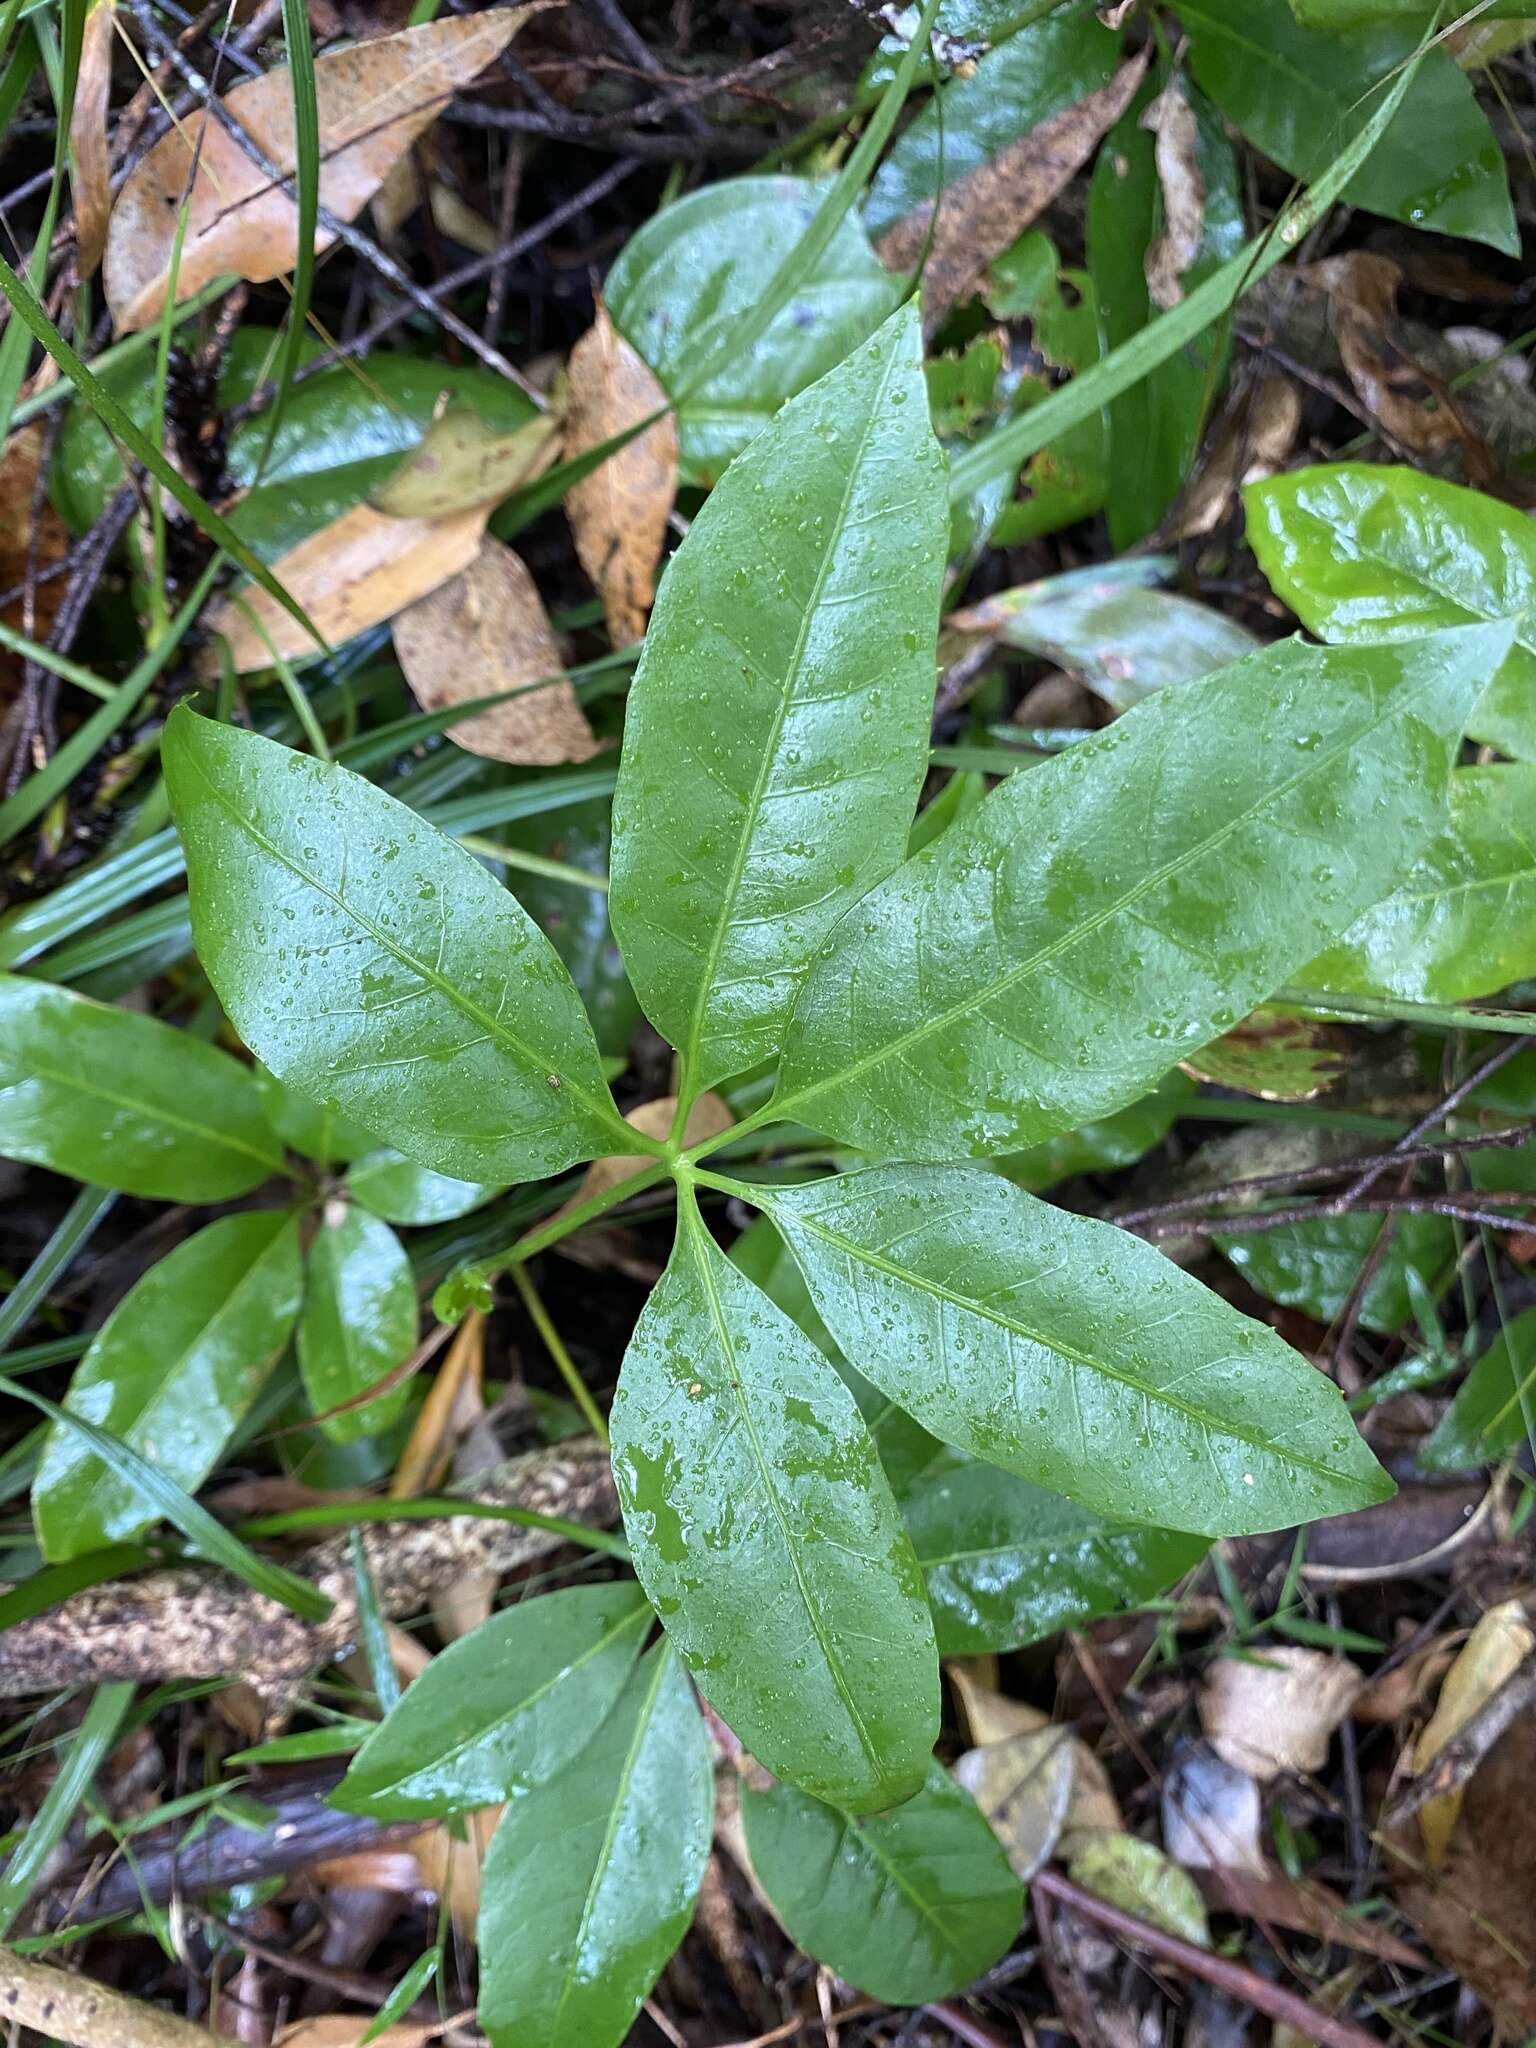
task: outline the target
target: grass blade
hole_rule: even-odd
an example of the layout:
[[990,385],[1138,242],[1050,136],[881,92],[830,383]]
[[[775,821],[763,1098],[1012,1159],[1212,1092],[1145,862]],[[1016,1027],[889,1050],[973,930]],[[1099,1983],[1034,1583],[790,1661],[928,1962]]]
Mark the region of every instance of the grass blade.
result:
[[6,1937],[74,1816],[98,1769],[114,1742],[135,1688],[126,1681],[99,1685],[42,1804],[0,1878],[0,1939]]

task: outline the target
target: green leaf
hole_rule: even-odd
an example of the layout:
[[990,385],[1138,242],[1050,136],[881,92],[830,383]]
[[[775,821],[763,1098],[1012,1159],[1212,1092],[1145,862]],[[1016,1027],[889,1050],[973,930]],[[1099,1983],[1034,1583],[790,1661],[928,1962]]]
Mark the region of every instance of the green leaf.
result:
[[970,76],[945,83],[902,133],[873,182],[865,210],[865,225],[876,240],[939,192],[992,162],[1011,143],[1105,84],[1114,70],[1121,38],[1103,26],[1089,9],[1062,9],[1005,39],[981,57]]
[[371,1134],[296,1091],[265,1068],[257,1067],[257,1078],[269,1122],[285,1145],[309,1159],[328,1165],[349,1160],[376,1148]]
[[1508,644],[1507,626],[1427,636],[1412,646],[1322,650],[1285,642],[1205,678],[1150,697],[1101,734],[998,786],[979,809],[868,894],[833,932],[800,992],[771,1111],[877,1153],[944,1158],[1014,1151],[1131,1102],[1179,1059],[1228,1029],[1381,897],[1444,826],[1451,766],[1469,705]]
[[937,1437],[1106,1515],[1209,1535],[1264,1531],[1367,1505],[1393,1490],[1349,1419],[1336,1387],[1268,1329],[1242,1316],[1146,1243],[1105,1223],[1053,1209],[984,1170],[890,1165],[755,1196],[790,1241],[817,1306],[839,1346],[863,1373]]
[[[402,1363],[416,1343],[418,1318],[416,1295],[409,1259],[391,1227],[356,1206],[342,1205],[339,1218],[327,1213],[309,1248],[305,1299],[296,1337],[299,1362],[311,1409],[318,1416],[366,1391]],[[382,1434],[400,1418],[411,1391],[404,1383],[376,1399],[323,1421],[322,1430],[337,1443]]]
[[455,1220],[483,1205],[503,1190],[497,1185],[466,1181],[439,1174],[387,1148],[377,1151],[353,1165],[347,1177],[347,1189],[358,1203],[387,1222],[411,1227]]
[[1512,763],[1460,770],[1452,779],[1449,827],[1430,847],[1403,885],[1362,916],[1338,942],[1296,977],[1306,987],[1436,1002],[1457,1002],[1493,994],[1536,973],[1536,763]]
[[1107,1520],[1093,1511],[948,1448],[898,1496],[927,1585],[941,1657],[1008,1652],[1103,1615],[1132,1611],[1163,1592],[1205,1555],[1205,1539],[1173,1531]]
[[760,1792],[743,1783],[740,1804],[754,1873],[795,1944],[857,1988],[892,2005],[920,2005],[964,1990],[1004,1953],[1018,1932],[1023,1913],[1023,1892],[997,1839],[971,1798],[937,1762],[930,1762],[924,1784],[914,1797],[891,1812],[858,1819],[783,1783]]
[[[824,187],[796,177],[741,177],[703,187],[666,207],[630,238],[606,277],[605,298],[610,315],[674,399],[681,395],[680,372],[690,359],[703,363],[751,313],[763,289],[811,225]],[[724,364],[678,406],[685,482],[711,484],[784,403],[863,343],[894,308],[902,289],[878,261],[858,221],[846,216],[800,290],[749,349]]]
[[713,491],[667,570],[630,695],[614,814],[611,914],[634,986],[652,1022],[684,1056],[690,1096],[775,1054],[807,965],[842,911],[901,861],[925,771],[947,516],[941,457],[928,424],[916,307],[910,304],[850,359],[792,402]]
[[468,854],[356,774],[178,709],[167,726],[161,756],[187,858],[194,933],[200,959],[242,1037],[291,1087],[361,1123],[420,1163],[453,1177],[501,1184],[553,1174],[588,1157],[639,1148],[612,1103],[579,998],[551,947],[513,898]]
[[[1285,0],[1179,0],[1178,13],[1191,38],[1190,65],[1197,83],[1245,136],[1290,173],[1302,179],[1315,179],[1347,136],[1359,126],[1361,100],[1393,75],[1419,45],[1417,29],[1381,27],[1338,39],[1299,26]],[[1429,230],[1477,239],[1511,255],[1520,249],[1503,155],[1465,75],[1443,49],[1427,50],[1400,111],[1344,193],[1345,202]]]
[[1096,1829],[1086,1835],[1071,1857],[1070,1873],[1074,1880],[1110,1903],[1199,1946],[1212,1946],[1203,1900],[1194,1879],[1155,1845],[1123,1832]]
[[4,974],[0,979],[0,1153],[88,1182],[148,1198],[186,1202],[219,1202],[247,1193],[282,1168],[282,1153],[266,1121],[255,1076],[227,1054],[149,1016],[98,1003],[43,982]]
[[596,1732],[629,1680],[651,1611],[632,1581],[563,1590],[521,1603],[487,1620],[435,1657],[358,1753],[331,1802],[345,1810],[387,1819],[443,1816],[505,1801],[553,1778]]
[[[1112,547],[1123,550],[1153,531],[1188,480],[1207,411],[1224,375],[1228,349],[1227,323],[1219,319],[1109,406],[1110,489],[1106,508]],[[1166,225],[1153,136],[1140,121],[1157,88],[1151,83],[1112,131],[1098,155],[1089,189],[1086,227],[1089,274],[1093,277],[1106,341],[1112,348],[1135,338],[1156,310],[1148,290],[1144,256]],[[1201,246],[1180,280],[1186,290],[1202,283],[1241,248],[1246,230],[1238,168],[1219,115],[1204,95],[1183,87],[1196,117],[1196,162],[1205,187]]]
[[669,1645],[661,1643],[644,1658],[600,1731],[563,1774],[510,1803],[485,1859],[477,1940],[482,1964],[478,2021],[495,2048],[618,2048],[689,1923],[711,1850],[714,1791],[711,1745],[685,1673]]
[[1246,488],[1247,540],[1274,590],[1312,633],[1332,641],[1414,639],[1435,628],[1496,618],[1516,621],[1516,644],[1496,670],[1468,721],[1469,735],[1521,758],[1536,758],[1536,525],[1528,515],[1482,493],[1402,467],[1338,464],[1298,470]]
[[897,1804],[920,1784],[937,1732],[937,1666],[922,1582],[886,1479],[849,1393],[828,1361],[717,1248],[686,1188],[680,1194],[679,1243],[641,1318],[625,1358],[611,1415],[615,1475],[636,1570],[659,1615],[717,1711],[767,1767],[849,1807],[865,1810]]
[[1536,1309],[1527,1309],[1513,1317],[1478,1360],[1420,1452],[1419,1463],[1429,1471],[1461,1471],[1493,1462],[1522,1448],[1536,1432]]
[[[547,936],[565,964],[581,996],[602,1055],[625,1055],[641,1014],[611,927],[606,893],[601,889],[581,889],[531,873],[513,872],[508,880],[520,902]],[[611,862],[610,799],[606,796],[565,806],[508,826],[497,835],[505,843],[534,854],[554,858],[606,879]]]
[[1061,1181],[1079,1174],[1109,1172],[1134,1163],[1163,1141],[1197,1091],[1194,1081],[1177,1069],[1145,1096],[1105,1117],[1046,1140],[1024,1152],[999,1158],[996,1169],[1027,1192],[1038,1193]]
[[[109,1316],[76,1368],[63,1404],[126,1442],[191,1493],[205,1480],[286,1345],[299,1312],[302,1284],[297,1220],[281,1212],[261,1212],[220,1218],[179,1245],[142,1276]],[[140,1536],[157,1518],[137,1488],[110,1472],[77,1432],[57,1423],[49,1432],[33,1493],[34,1514],[43,1555],[56,1562]]]
[[[1383,1218],[1369,1212],[1319,1218],[1259,1232],[1218,1236],[1214,1242],[1260,1296],[1301,1311],[1326,1324],[1343,1312],[1382,1228]],[[1390,1335],[1411,1322],[1414,1309],[1407,1276],[1412,1269],[1437,1296],[1449,1282],[1455,1261],[1455,1239],[1449,1218],[1411,1213],[1398,1217],[1386,1250],[1375,1267],[1358,1316],[1363,1328]]]

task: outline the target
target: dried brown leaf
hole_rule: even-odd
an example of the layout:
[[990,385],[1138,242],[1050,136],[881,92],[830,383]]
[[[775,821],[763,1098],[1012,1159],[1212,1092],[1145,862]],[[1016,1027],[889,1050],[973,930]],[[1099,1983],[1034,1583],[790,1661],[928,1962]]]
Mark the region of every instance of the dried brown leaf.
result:
[[[565,500],[580,562],[602,598],[610,637],[615,647],[627,646],[643,636],[677,484],[678,438],[675,417],[669,412],[570,488]],[[667,405],[666,395],[649,368],[614,325],[601,303],[593,326],[577,343],[569,359],[564,455],[572,460]]]
[[1221,1656],[1207,1670],[1199,1702],[1201,1725],[1214,1750],[1226,1761],[1262,1782],[1281,1774],[1317,1772],[1326,1763],[1330,1739],[1364,1685],[1362,1675],[1350,1660],[1298,1645],[1267,1646],[1252,1660]]
[[[473,508],[442,520],[394,519],[361,503],[296,546],[272,565],[274,574],[307,613],[327,641],[336,646],[401,612],[454,578],[476,560],[490,508]],[[264,591],[248,589],[217,607],[208,623],[226,638],[237,673],[271,666],[273,648],[287,660],[314,654],[314,642],[301,626]]]
[[[165,302],[180,210],[185,198],[189,216],[175,288],[179,302],[230,270],[254,283],[284,275],[297,261],[296,203],[204,109],[157,142],[124,184],[110,218],[102,281],[117,332],[134,332],[157,318]],[[526,5],[441,20],[321,55],[315,65],[321,146],[320,204],[341,220],[355,219],[403,152],[441,112],[452,90],[473,78],[502,51],[535,7]],[[232,89],[223,105],[271,164],[290,177],[296,163],[291,79],[285,66]],[[316,236],[316,250],[329,246],[332,235],[324,228]]]
[[[929,333],[969,294],[990,261],[1020,235],[1085,162],[1105,132],[1125,112],[1145,72],[1151,46],[1129,59],[1103,87],[1043,122],[942,192],[923,281],[924,326]],[[878,246],[881,259],[891,269],[908,269],[917,262],[928,239],[934,203],[927,200],[888,230]]]
[[[47,428],[40,421],[22,428],[0,446],[0,589],[8,590],[25,584],[30,556],[40,571],[57,565],[68,552],[70,535],[39,484],[41,466],[46,452]],[[63,577],[36,584],[30,618],[24,597],[17,599],[0,613],[4,625],[37,641],[45,640],[55,621],[65,586]],[[0,699],[6,698],[20,670],[19,658],[0,651]]]
[[[373,2021],[365,2015],[326,2015],[302,2020],[278,2035],[278,2048],[359,2048]],[[435,2025],[396,2024],[371,2037],[368,2048],[423,2048],[441,2036],[442,2029]]]
[[399,1500],[430,1491],[442,1482],[452,1456],[454,1434],[461,1421],[466,1396],[477,1398],[482,1383],[484,1350],[484,1314],[473,1309],[460,1324],[418,1414],[388,1487],[389,1498]]
[[1288,459],[1302,424],[1300,392],[1291,380],[1279,374],[1264,374],[1232,404],[1186,496],[1174,538],[1196,537],[1214,530],[1232,505],[1240,485],[1272,476]]
[[1257,1873],[1249,1869],[1220,1866],[1195,1869],[1196,1879],[1209,1907],[1243,1918],[1312,1935],[1317,1939],[1411,1969],[1423,1969],[1425,1959],[1420,1953],[1388,1929],[1349,1910],[1346,1901],[1315,1880],[1292,1880],[1276,1869]]
[[[1445,1676],[1434,1713],[1420,1735],[1412,1756],[1413,1775],[1422,1776],[1447,1744],[1498,1689],[1536,1645],[1536,1640],[1520,1600],[1509,1600],[1487,1611],[1479,1620],[1462,1651]],[[1432,1869],[1441,1865],[1463,1804],[1465,1788],[1456,1788],[1426,1802],[1417,1816],[1425,1852]]]
[[1140,126],[1153,134],[1155,165],[1163,200],[1164,228],[1145,251],[1144,266],[1150,297],[1159,308],[1168,309],[1184,297],[1181,279],[1199,253],[1204,231],[1206,191],[1199,160],[1197,118],[1176,72],[1141,115]]
[[559,422],[550,414],[541,414],[506,433],[490,427],[472,408],[451,406],[435,419],[402,465],[369,499],[375,509],[395,517],[442,518],[463,510],[495,504],[546,468],[554,458]]
[[96,0],[85,19],[70,126],[71,182],[76,238],[75,263],[77,279],[82,282],[93,276],[102,259],[111,207],[108,119],[116,0]]
[[[395,651],[413,692],[425,708],[434,710],[512,690],[522,693],[451,726],[448,736],[473,753],[519,765],[549,765],[588,760],[598,747],[570,682],[563,675],[564,659],[532,577],[519,557],[501,542],[486,536],[462,572],[393,617]],[[454,516],[485,523],[487,507]]]

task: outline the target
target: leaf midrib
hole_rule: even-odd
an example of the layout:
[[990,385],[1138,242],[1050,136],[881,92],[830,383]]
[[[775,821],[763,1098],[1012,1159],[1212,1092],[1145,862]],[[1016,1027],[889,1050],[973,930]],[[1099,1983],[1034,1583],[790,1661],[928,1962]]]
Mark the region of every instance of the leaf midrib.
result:
[[[1329,768],[1439,686],[1440,677],[1430,677],[1414,691],[1391,691],[1388,709],[1333,748],[1314,758],[1290,780],[1266,789],[1260,799],[1213,834],[1194,843],[1085,920],[1070,927],[977,992],[927,1018],[897,1038],[884,1041],[837,1072],[802,1086],[795,1092],[775,1097],[771,1106],[777,1118],[786,1118],[822,1093],[851,1086],[870,1070],[889,1060],[899,1060],[908,1049],[976,1012],[1137,904],[1144,897],[1215,851],[1254,819]],[[887,880],[901,876],[910,861]],[[814,975],[803,987],[814,986]]]
[[941,1940],[949,1954],[957,1956],[962,1953],[958,1937],[958,1927],[965,1911],[975,1905],[974,1899],[959,1901],[960,1912],[954,1925],[946,1921],[903,1876],[901,1865],[885,1850],[875,1829],[861,1825],[858,1817],[845,1813],[841,1816],[845,1827],[864,1848],[868,1854]]

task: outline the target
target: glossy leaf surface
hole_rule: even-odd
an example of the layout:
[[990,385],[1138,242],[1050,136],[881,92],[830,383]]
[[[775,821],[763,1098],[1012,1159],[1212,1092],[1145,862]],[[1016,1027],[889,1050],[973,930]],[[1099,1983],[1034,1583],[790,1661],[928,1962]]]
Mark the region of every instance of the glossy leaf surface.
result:
[[[1358,1276],[1381,1231],[1382,1219],[1374,1214],[1358,1213],[1335,1217],[1321,1217],[1267,1231],[1216,1238],[1218,1246],[1261,1296],[1286,1306],[1299,1308],[1319,1322],[1330,1323],[1350,1301]],[[1388,1334],[1413,1323],[1413,1308],[1407,1275],[1413,1269],[1434,1295],[1447,1285],[1454,1267],[1455,1239],[1448,1218],[1412,1213],[1400,1216],[1383,1253],[1377,1261],[1358,1314],[1363,1328]]]
[[[390,1226],[350,1204],[335,1221],[328,1214],[310,1245],[304,1306],[298,1329],[298,1358],[311,1407],[317,1416],[365,1392],[401,1364],[414,1346],[417,1333],[417,1302],[409,1260]],[[320,1425],[338,1443],[380,1434],[399,1419],[410,1391],[403,1384]]]
[[629,1681],[651,1612],[636,1585],[624,1582],[572,1588],[522,1602],[490,1618],[435,1657],[359,1750],[332,1802],[346,1810],[385,1818],[438,1817],[504,1801],[552,1779],[592,1737]]
[[937,1437],[1104,1514],[1210,1535],[1255,1532],[1360,1507],[1393,1490],[1351,1422],[1336,1387],[1267,1328],[1242,1316],[1147,1244],[1107,1224],[1040,1204],[994,1174],[961,1168],[892,1165],[776,1192],[761,1201],[786,1234],[828,1328],[850,1361]]
[[1527,1309],[1514,1317],[1476,1363],[1420,1453],[1420,1461],[1428,1470],[1455,1471],[1480,1466],[1514,1453],[1536,1435],[1536,1309]]
[[564,966],[514,899],[470,856],[358,775],[180,710],[167,727],[162,757],[185,850],[199,956],[240,1034],[281,1077],[316,1101],[334,1106],[425,1165],[453,1177],[503,1183],[548,1175],[595,1154],[633,1149],[609,1095],[590,1028]]
[[0,975],[0,1153],[96,1184],[148,1198],[187,1202],[217,1202],[245,1194],[282,1168],[282,1151],[266,1120],[254,1075],[228,1054],[146,1015],[95,1002],[45,982]]
[[1523,762],[1460,770],[1453,778],[1449,825],[1398,889],[1366,913],[1339,942],[1298,975],[1300,986],[1448,1004],[1489,996],[1536,973],[1536,763]]
[[704,1089],[776,1052],[805,967],[843,909],[901,861],[925,768],[948,505],[940,454],[928,424],[916,306],[907,307],[851,358],[794,400],[717,485],[667,569],[629,700],[615,814],[610,913],[635,987],[653,1023],[685,1056],[691,1089]]
[[685,1193],[674,1256],[643,1312],[623,1365],[611,1417],[615,1475],[637,1574],[712,1705],[767,1767],[860,1811],[885,1807],[909,1796],[921,1780],[937,1731],[937,1666],[922,1580],[876,1453],[843,1381],[816,1347],[719,1251]]
[[962,1991],[979,1977],[1013,1941],[1023,1915],[1023,1893],[1000,1844],[971,1797],[937,1762],[930,1762],[925,1782],[913,1798],[890,1812],[861,1818],[844,1814],[786,1783],[761,1791],[742,1785],[742,1816],[755,1874],[795,1944],[861,1990],[891,2005],[917,2005]]
[[618,2048],[688,1924],[710,1854],[714,1796],[712,1752],[703,1721],[682,1666],[665,1642],[648,1654],[597,1735],[563,1773],[510,1804],[484,1863],[477,1941],[482,1962],[478,2021],[496,2048]]
[[1482,493],[1403,467],[1343,463],[1295,471],[1246,488],[1247,537],[1270,584],[1309,630],[1331,641],[1412,639],[1431,629],[1489,619],[1515,620],[1516,642],[1469,717],[1469,734],[1520,758],[1536,758],[1536,525],[1527,514]]
[[[779,176],[738,178],[704,187],[667,206],[631,237],[607,275],[604,299],[611,317],[677,403],[684,482],[712,483],[789,398],[836,365],[873,332],[896,304],[900,286],[881,265],[856,219],[848,215],[791,300],[747,350],[731,355],[728,338],[809,227],[824,189],[808,179]],[[725,355],[699,389],[690,389],[683,371],[691,364],[708,366],[720,350]]]
[[497,1185],[466,1181],[439,1174],[386,1148],[354,1163],[346,1181],[351,1194],[365,1209],[395,1225],[420,1226],[452,1220],[471,1212],[502,1191]]
[[[293,1331],[302,1294],[298,1223],[283,1212],[264,1211],[221,1218],[184,1241],[146,1271],[109,1316],[76,1368],[63,1406],[119,1437],[190,1493],[196,1493],[251,1405]],[[32,1493],[40,1546],[56,1562],[137,1537],[158,1519],[140,1491],[106,1468],[84,1437],[57,1422],[50,1429]]]
[[1204,1538],[1114,1520],[948,1448],[902,1490],[899,1499],[927,1585],[941,1657],[1007,1652],[1102,1615],[1131,1611],[1163,1592],[1205,1555]]
[[[1415,29],[1383,26],[1341,40],[1301,27],[1284,0],[1181,0],[1180,19],[1191,37],[1190,62],[1197,83],[1248,138],[1294,176],[1314,181],[1357,130],[1377,87],[1385,87],[1420,42]],[[1423,54],[1398,113],[1344,194],[1345,201],[1421,228],[1477,239],[1510,254],[1519,247],[1503,156],[1464,73],[1444,50],[1433,47]]]
[[1451,767],[1468,708],[1509,641],[1502,626],[1427,636],[1411,646],[1320,650],[1285,642],[1195,682],[1149,697],[1105,731],[998,787],[977,810],[864,897],[834,930],[807,978],[790,1024],[775,1110],[873,1152],[941,1159],[1011,1152],[1131,1102],[1179,1059],[1231,1027],[1390,889],[1444,825]]
[[998,1170],[1027,1192],[1038,1193],[1075,1174],[1108,1172],[1135,1162],[1163,1141],[1197,1089],[1193,1080],[1177,1069],[1144,1096],[1107,1116],[1046,1140],[1024,1152],[1005,1156],[997,1161]]

